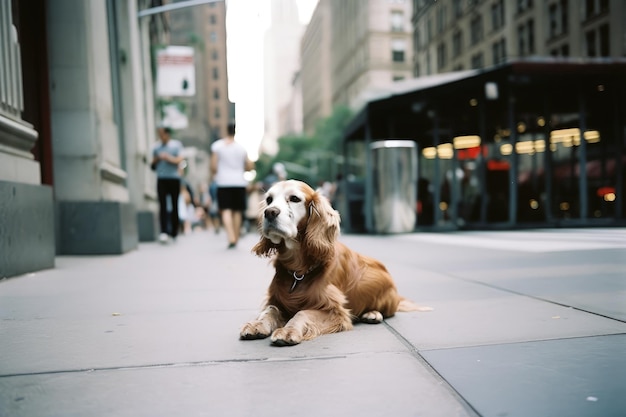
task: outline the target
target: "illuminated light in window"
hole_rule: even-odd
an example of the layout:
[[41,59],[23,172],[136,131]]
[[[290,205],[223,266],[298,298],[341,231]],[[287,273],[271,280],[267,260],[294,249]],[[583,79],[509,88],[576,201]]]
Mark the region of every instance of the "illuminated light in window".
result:
[[[557,130],[552,131],[550,135],[550,143],[553,144],[562,143],[564,147],[579,146],[580,144],[580,129],[576,128],[570,128]],[[588,143],[596,143],[600,142],[600,133],[596,130],[589,130],[584,132],[583,136]]]
[[433,147],[427,147],[429,148],[425,148],[422,150],[422,154],[425,158],[430,159],[434,159],[436,156],[436,149]]
[[458,136],[453,139],[454,149],[464,149],[478,147],[481,143],[481,137],[474,135],[467,136]]
[[520,133],[524,133],[526,131],[526,127],[525,123],[521,122],[520,121],[517,125],[517,131]]
[[520,142],[516,143],[516,152],[519,154],[533,154],[536,152],[545,152],[545,140],[536,140],[534,141],[528,141]]
[[568,202],[561,202],[559,205],[560,210],[563,211],[568,211],[570,208],[570,206]]
[[437,150],[433,147],[424,148],[422,151],[422,155],[427,159],[434,159],[437,155],[441,159],[452,159],[454,152],[453,147],[451,143],[444,144],[438,145]]
[[476,99],[472,98],[469,102],[470,106],[475,107],[478,105],[478,101]]
[[605,86],[601,84],[600,83],[597,87],[597,91],[601,92],[605,91]]
[[600,135],[598,131],[585,131],[584,136],[585,140],[589,143],[595,143],[600,142]]
[[440,202],[439,207],[440,210],[442,211],[446,211],[448,208],[448,204],[445,202]]
[[534,210],[538,209],[539,205],[538,201],[534,199],[531,199],[529,202],[530,207]]
[[604,201],[609,202],[614,202],[616,198],[616,197],[615,193],[608,193],[603,196]]
[[438,148],[438,154],[439,158],[444,159],[452,159],[454,152],[453,147],[451,143],[448,143],[444,144],[438,145],[437,150]]
[[512,152],[513,147],[512,145],[507,143],[508,144],[505,144],[501,145],[500,150],[501,154],[504,155],[510,155]]
[[541,116],[537,118],[537,125],[541,127],[544,127],[546,123],[545,118]]

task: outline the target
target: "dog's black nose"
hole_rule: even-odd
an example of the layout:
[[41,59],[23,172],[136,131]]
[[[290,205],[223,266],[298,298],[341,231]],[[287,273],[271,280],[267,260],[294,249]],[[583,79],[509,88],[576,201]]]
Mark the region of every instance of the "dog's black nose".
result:
[[279,209],[275,207],[270,207],[265,209],[264,214],[265,218],[269,220],[274,220],[280,213],[280,209]]

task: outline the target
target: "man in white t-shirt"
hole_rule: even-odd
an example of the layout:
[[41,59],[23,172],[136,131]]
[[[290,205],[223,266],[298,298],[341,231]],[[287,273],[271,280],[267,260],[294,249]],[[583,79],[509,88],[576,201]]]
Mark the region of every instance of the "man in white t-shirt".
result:
[[235,141],[235,123],[230,123],[227,128],[227,136],[213,143],[211,147],[211,170],[213,178],[217,186],[217,198],[223,226],[226,232],[229,243],[228,248],[234,248],[239,240],[241,230],[243,214],[246,208],[247,197],[246,192],[247,182],[244,177],[245,172],[254,169],[254,163],[249,159],[246,149],[239,143]]

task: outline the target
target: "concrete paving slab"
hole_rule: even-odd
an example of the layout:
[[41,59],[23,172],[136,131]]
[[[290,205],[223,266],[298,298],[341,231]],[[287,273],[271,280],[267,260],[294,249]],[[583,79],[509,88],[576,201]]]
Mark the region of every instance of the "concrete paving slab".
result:
[[[181,237],[175,245],[141,244],[139,250],[117,257],[58,257],[57,268],[0,282],[0,412],[18,410],[10,415],[259,415],[280,414],[302,415],[463,415],[473,413],[445,381],[439,378],[437,372],[455,377],[456,356],[473,349],[496,349],[490,357],[517,358],[507,373],[496,367],[484,374],[488,383],[480,385],[480,369],[467,369],[475,385],[467,398],[484,406],[498,381],[524,374],[528,381],[548,373],[551,358],[579,358],[586,350],[559,343],[594,334],[596,339],[626,334],[626,323],[568,307],[584,301],[610,310],[621,311],[605,294],[617,294],[621,287],[613,274],[621,235],[600,233],[601,252],[585,241],[595,234],[559,233],[546,233],[549,252],[523,250],[510,243],[499,248],[494,242],[472,246],[472,239],[432,242],[398,236],[341,236],[349,246],[384,262],[392,273],[402,295],[436,309],[430,313],[400,313],[380,326],[358,325],[353,331],[329,335],[289,348],[271,347],[268,341],[238,341],[238,327],[257,314],[273,272],[266,259],[260,259],[249,253],[258,236],[247,235],[236,250],[226,250],[225,237],[204,233]],[[494,407],[527,415],[549,408],[553,415],[568,415],[569,405],[561,413],[558,401],[579,391],[566,381],[553,399],[528,388],[530,397],[544,404],[519,408],[526,385],[504,384]],[[533,245],[530,234],[494,232],[490,239],[510,242],[524,237],[526,248]],[[593,368],[604,366],[602,361],[578,361],[572,374],[593,372]],[[576,239],[576,249],[561,250],[558,243],[569,238]],[[620,398],[596,396],[607,400],[609,410],[622,405]],[[544,346],[533,356],[523,357],[527,345]],[[612,347],[599,356],[610,358],[622,354]],[[540,242],[544,234],[537,232],[533,238]],[[621,371],[620,362],[609,362]],[[457,385],[464,396],[466,387]]]
[[290,359],[313,356],[346,355],[368,352],[406,352],[406,347],[382,325],[372,325],[358,324],[353,331],[323,336],[307,343],[283,349],[271,346],[269,340],[239,341],[239,328],[248,320],[254,317],[254,311],[239,311],[203,312],[196,311],[183,313],[127,315],[115,317],[65,319],[60,321],[44,320],[6,322],[0,330],[3,349],[0,353],[0,376],[34,373],[76,371],[91,369],[101,369],[210,362],[215,361],[236,361]]
[[422,415],[447,417],[476,415],[450,392],[438,377],[421,365],[408,352],[379,354],[365,353],[342,356],[310,357],[299,359],[232,361],[195,365],[116,369],[88,372],[77,372],[0,378],[0,416],[29,417],[60,415],[86,416],[105,415],[118,416],[230,416],[344,416],[397,417]]
[[623,350],[626,345],[626,334],[618,335],[477,347],[428,351],[421,352],[424,356],[453,387],[483,416],[514,416],[623,417],[626,410],[626,357]]
[[[459,300],[457,296],[453,301],[441,301],[434,304],[435,310],[429,313],[417,314],[398,314],[387,322],[419,349],[432,349],[553,339],[598,335],[626,333],[626,323],[588,314],[577,310],[525,297],[501,293],[496,290],[483,288],[484,296]],[[459,295],[464,291],[462,283],[455,288]]]

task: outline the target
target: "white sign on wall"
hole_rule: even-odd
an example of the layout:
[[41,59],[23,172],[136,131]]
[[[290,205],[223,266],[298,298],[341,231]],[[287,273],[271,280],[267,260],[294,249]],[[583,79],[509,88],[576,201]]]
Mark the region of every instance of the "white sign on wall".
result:
[[191,96],[195,95],[195,78],[194,51],[192,47],[180,46],[169,46],[164,49],[158,51],[157,58],[157,95],[169,97],[174,96]]

